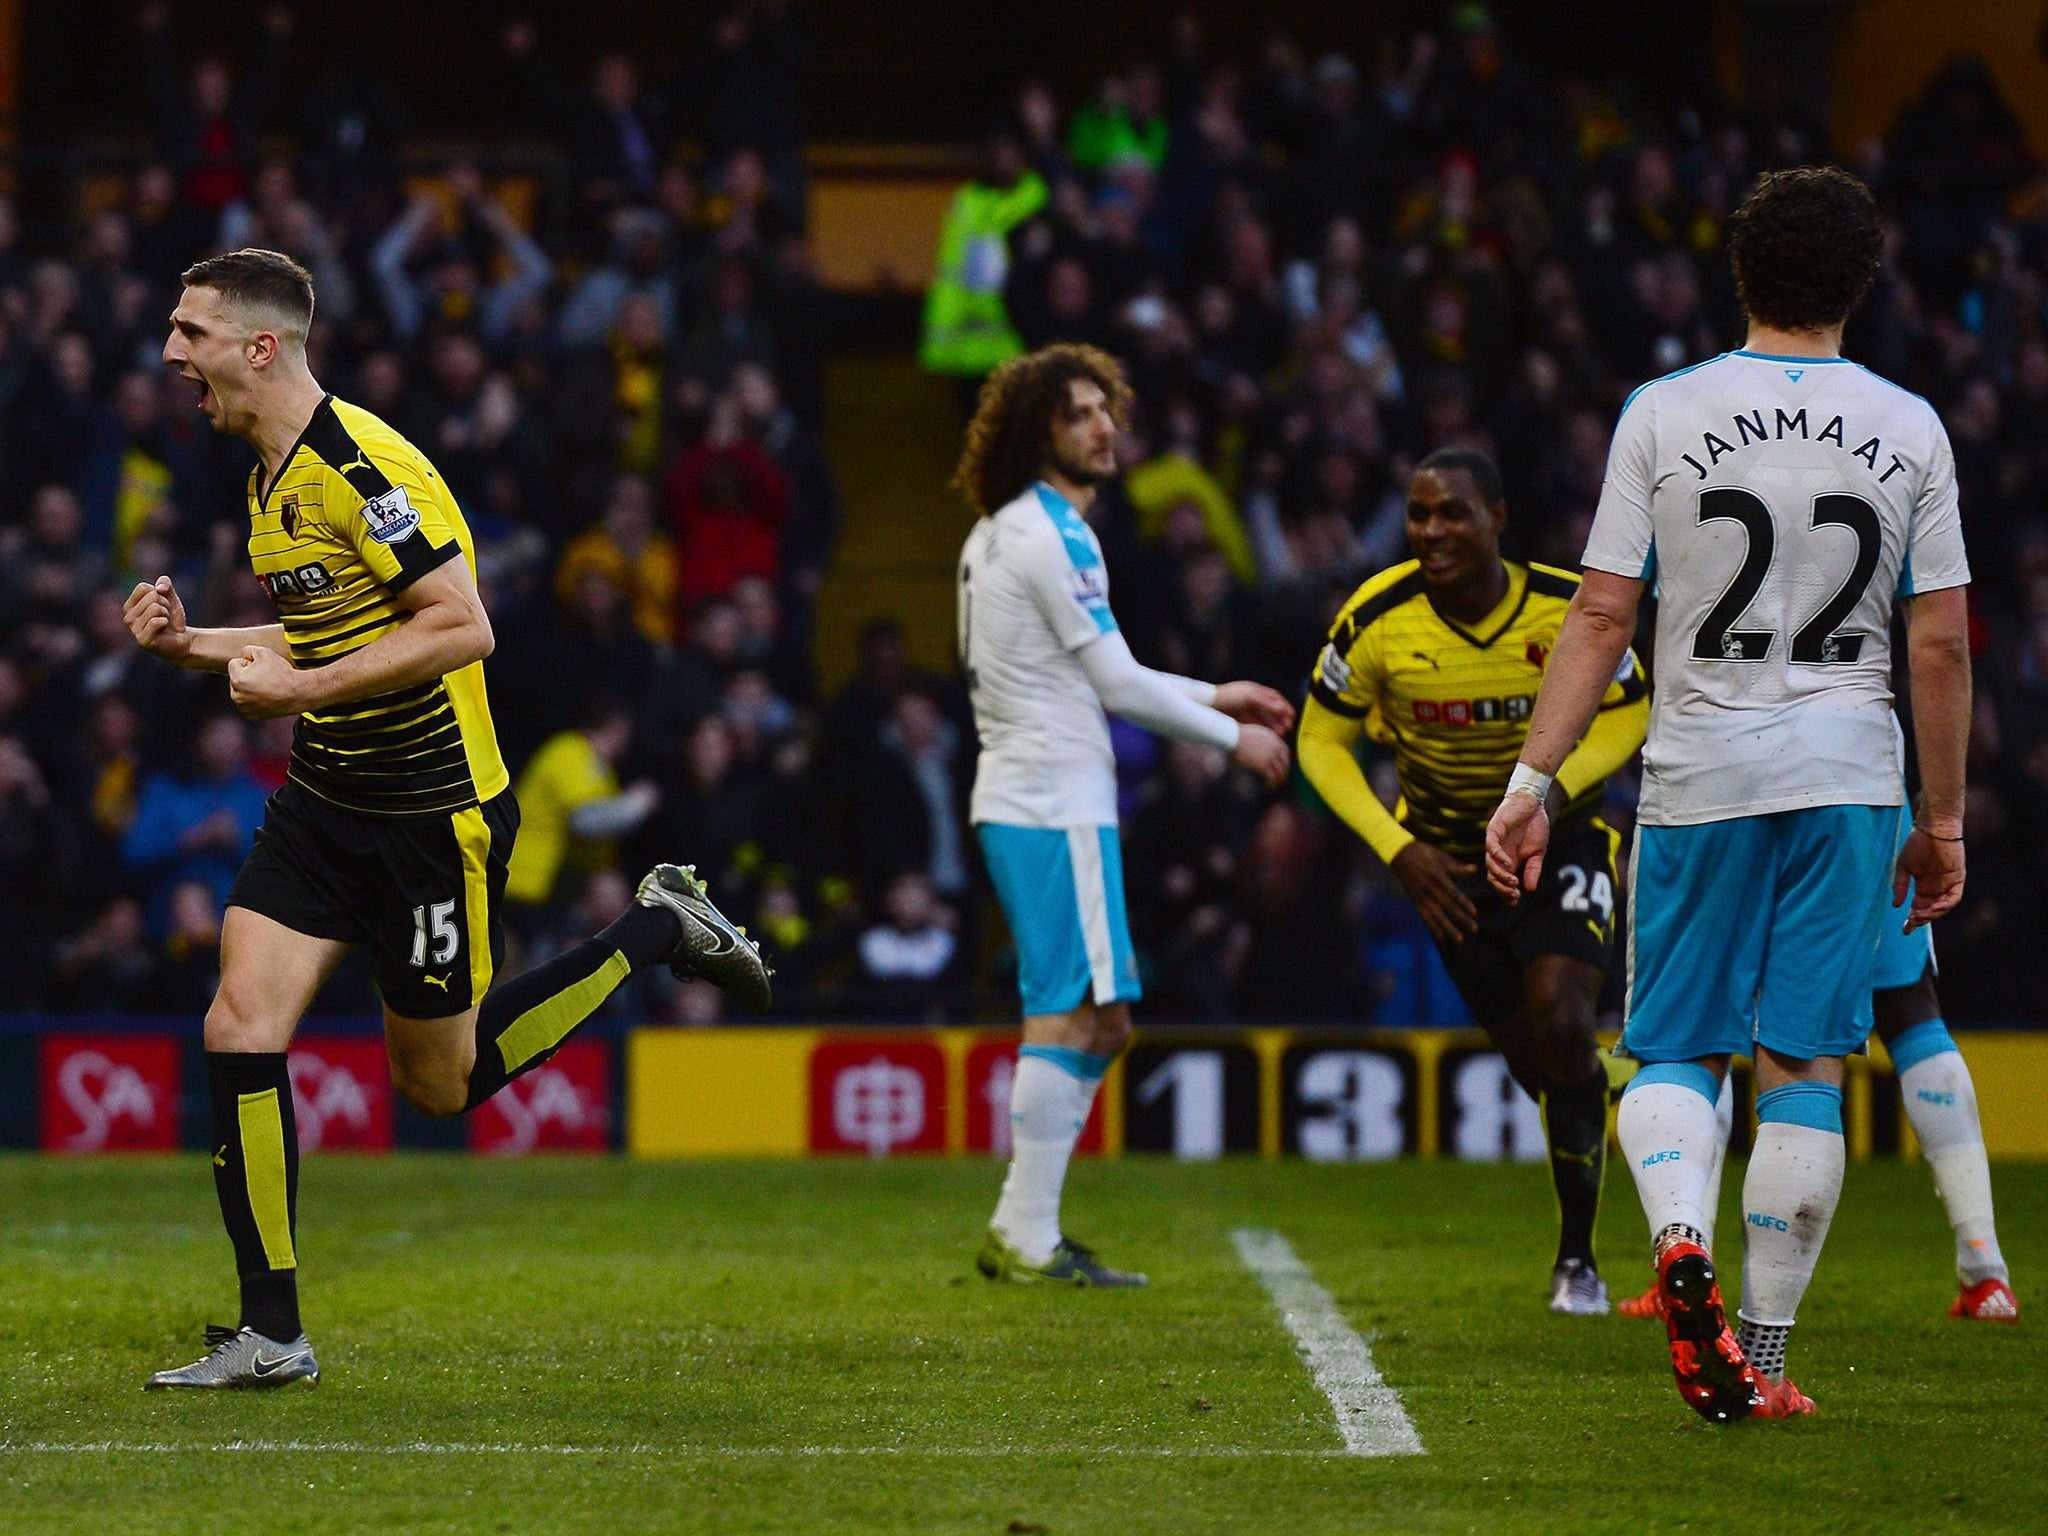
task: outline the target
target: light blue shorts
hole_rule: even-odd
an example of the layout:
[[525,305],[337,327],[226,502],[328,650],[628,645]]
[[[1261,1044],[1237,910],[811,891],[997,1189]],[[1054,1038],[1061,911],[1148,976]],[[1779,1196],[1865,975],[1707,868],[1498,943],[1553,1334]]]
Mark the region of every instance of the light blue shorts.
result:
[[1135,1001],[1143,995],[1128,929],[1119,837],[1115,826],[1053,829],[980,822],[976,828],[990,876],[1015,943],[1024,1017],[1067,1012],[1089,998],[1098,1004]]
[[1626,1051],[1644,1063],[1677,1062],[1724,1054],[1751,1054],[1759,1044],[1798,1060],[1855,1053],[1869,1032],[1870,995],[1880,929],[1891,908],[1889,885],[1899,817],[1897,806],[1831,806],[1684,826],[1639,826],[1633,867]]
[[[1933,961],[1932,929],[1924,926],[1911,934],[1904,933],[1903,928],[1913,897],[1913,886],[1909,883],[1905,905],[1893,907],[1887,880],[1872,986],[1874,990],[1886,990],[1916,984]],[[1911,810],[1907,807],[1901,809],[1894,853],[1903,846],[1912,828]]]

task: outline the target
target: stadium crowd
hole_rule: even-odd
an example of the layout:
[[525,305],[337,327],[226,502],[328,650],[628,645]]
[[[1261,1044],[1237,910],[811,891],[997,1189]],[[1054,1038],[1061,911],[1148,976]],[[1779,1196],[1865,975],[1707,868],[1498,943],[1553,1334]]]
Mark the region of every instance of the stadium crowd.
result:
[[[0,923],[0,993],[12,1008],[200,1010],[212,985],[222,898],[287,759],[289,723],[242,723],[217,679],[161,666],[130,642],[120,600],[135,579],[173,573],[198,623],[270,622],[241,547],[247,449],[214,435],[156,358],[180,269],[196,256],[254,243],[299,256],[319,286],[311,365],[328,388],[387,419],[432,457],[470,518],[499,645],[488,666],[494,713],[525,819],[508,889],[522,951],[541,956],[615,915],[655,856],[692,859],[773,951],[784,1014],[926,1018],[1013,1010],[964,811],[974,743],[956,681],[919,673],[895,624],[870,626],[851,683],[822,697],[812,677],[811,608],[830,563],[839,505],[819,434],[833,307],[808,258],[801,144],[802,14],[778,0],[724,6],[677,78],[650,90],[635,60],[608,53],[575,85],[548,63],[557,43],[515,22],[493,62],[569,170],[567,204],[546,220],[471,164],[408,198],[396,156],[405,111],[362,68],[332,71],[287,114],[274,87],[290,61],[290,13],[273,10],[256,58],[181,60],[161,6],[141,13],[159,120],[157,151],[59,241],[31,248],[0,201]],[[1936,402],[1954,439],[1973,565],[1980,704],[1972,747],[1970,896],[1938,936],[1949,1018],[2048,1020],[2041,943],[2048,810],[2048,181],[1980,64],[1954,63],[1879,145],[1835,145],[1789,100],[1726,104],[1707,87],[1655,104],[1528,65],[1478,4],[1377,70],[1272,37],[1255,59],[1214,58],[1190,17],[1145,61],[1099,83],[1024,81],[949,222],[927,318],[925,364],[971,383],[1007,351],[1059,339],[1098,342],[1127,359],[1139,399],[1121,476],[1096,502],[1118,616],[1142,661],[1206,678],[1249,676],[1297,694],[1335,608],[1360,578],[1402,557],[1407,467],[1453,441],[1494,453],[1509,487],[1511,556],[1572,565],[1585,540],[1614,418],[1634,385],[1741,343],[1721,229],[1757,171],[1834,155],[1871,180],[1889,212],[1892,262],[1849,336],[1849,355]],[[1116,726],[1132,921],[1154,1018],[1357,1017],[1448,1023],[1464,1014],[1406,897],[1303,788],[1268,798],[1215,753]],[[613,1001],[620,1016],[715,1021],[716,991],[643,978]],[[350,967],[321,1007],[366,1008],[367,972]]]

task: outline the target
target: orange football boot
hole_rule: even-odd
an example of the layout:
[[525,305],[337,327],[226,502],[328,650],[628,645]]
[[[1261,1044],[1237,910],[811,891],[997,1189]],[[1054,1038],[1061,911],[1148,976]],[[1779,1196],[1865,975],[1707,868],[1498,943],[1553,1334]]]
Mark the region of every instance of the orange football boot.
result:
[[1658,1260],[1658,1291],[1667,1331],[1674,1374],[1682,1399],[1707,1421],[1724,1424],[1745,1419],[1760,1411],[1766,1416],[1783,1416],[1769,1412],[1768,1380],[1747,1361],[1727,1321],[1711,1257],[1697,1243],[1681,1240],[1671,1243]]
[[2003,1280],[1992,1278],[1964,1287],[1948,1312],[1949,1318],[2016,1324],[2019,1316],[2016,1299],[2008,1283]]
[[1751,1409],[1751,1416],[1757,1418],[1785,1418],[1812,1414],[1816,1405],[1788,1379],[1774,1380],[1763,1378],[1763,1399]]
[[1652,1286],[1640,1295],[1625,1299],[1615,1304],[1613,1310],[1619,1316],[1636,1319],[1656,1319],[1662,1317],[1662,1307],[1658,1286],[1653,1282]]

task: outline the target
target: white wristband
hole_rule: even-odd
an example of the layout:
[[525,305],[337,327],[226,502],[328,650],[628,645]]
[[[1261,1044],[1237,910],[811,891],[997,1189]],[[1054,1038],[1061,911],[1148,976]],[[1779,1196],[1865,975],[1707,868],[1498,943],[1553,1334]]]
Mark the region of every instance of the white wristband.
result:
[[1518,761],[1512,773],[1506,789],[1506,795],[1524,794],[1540,803],[1544,802],[1554,779],[1553,775],[1541,773]]

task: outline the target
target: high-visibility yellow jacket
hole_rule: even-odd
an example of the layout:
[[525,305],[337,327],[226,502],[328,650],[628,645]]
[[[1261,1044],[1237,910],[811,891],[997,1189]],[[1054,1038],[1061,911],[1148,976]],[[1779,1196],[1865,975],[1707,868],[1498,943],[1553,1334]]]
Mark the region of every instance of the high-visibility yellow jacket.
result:
[[959,189],[942,228],[934,277],[927,299],[920,359],[926,369],[939,373],[979,377],[1024,350],[1023,342],[1011,324],[1001,294],[1009,270],[1008,233],[1045,205],[1049,191],[1037,172],[1027,172],[1007,190],[972,181]]

